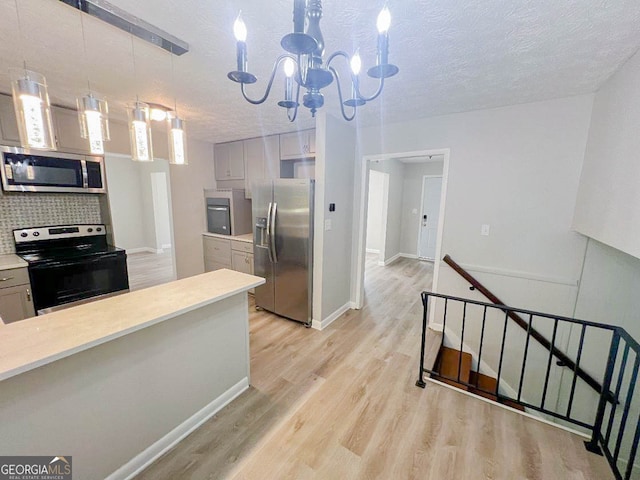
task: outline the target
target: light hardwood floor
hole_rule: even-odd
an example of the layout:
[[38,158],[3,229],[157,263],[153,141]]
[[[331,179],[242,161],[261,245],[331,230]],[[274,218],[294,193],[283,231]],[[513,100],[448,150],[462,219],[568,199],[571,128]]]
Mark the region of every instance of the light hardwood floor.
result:
[[144,252],[127,254],[127,265],[129,277],[130,291],[137,290],[160,284],[166,283],[175,280],[175,276],[173,270],[173,260],[171,251],[166,251],[160,254]]
[[582,438],[431,382],[424,390],[415,386],[420,343],[421,311],[419,292],[431,286],[432,264],[403,258],[389,267],[379,267],[369,260],[366,277],[366,305],[361,311],[349,311],[321,333],[254,309],[250,310],[252,387],[140,475],[138,479],[231,479],[236,480],[297,479],[410,479],[459,480],[482,479],[584,479],[601,480],[611,478],[603,459],[585,451]]

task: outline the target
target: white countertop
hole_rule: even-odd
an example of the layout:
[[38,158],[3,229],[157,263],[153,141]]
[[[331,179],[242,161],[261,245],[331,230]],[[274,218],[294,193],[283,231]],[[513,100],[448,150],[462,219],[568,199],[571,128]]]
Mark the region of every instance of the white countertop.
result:
[[6,379],[107,342],[204,306],[248,290],[264,283],[262,278],[226,269],[211,272],[85,304],[56,312],[0,326],[0,380]]
[[251,233],[240,235],[235,236],[205,232],[202,234],[205,236],[215,237],[217,238],[226,239],[240,241],[248,243],[253,243],[253,234]]
[[0,256],[0,271],[5,270],[17,268],[23,268],[28,266],[28,263],[18,256],[14,254],[5,254]]

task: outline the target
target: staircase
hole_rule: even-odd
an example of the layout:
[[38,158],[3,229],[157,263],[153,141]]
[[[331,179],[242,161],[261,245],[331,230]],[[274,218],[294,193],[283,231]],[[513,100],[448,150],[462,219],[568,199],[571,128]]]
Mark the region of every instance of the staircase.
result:
[[510,407],[520,411],[525,411],[524,406],[518,403],[498,396],[498,383],[496,379],[487,375],[472,371],[473,360],[472,355],[466,352],[461,352],[452,348],[442,346],[439,351],[433,370],[438,373],[432,373],[431,378],[455,387],[473,394]]

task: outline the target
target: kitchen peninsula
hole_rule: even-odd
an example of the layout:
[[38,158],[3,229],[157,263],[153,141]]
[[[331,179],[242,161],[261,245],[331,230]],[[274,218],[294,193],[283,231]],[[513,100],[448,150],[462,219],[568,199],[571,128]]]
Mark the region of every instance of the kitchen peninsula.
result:
[[127,478],[171,447],[249,386],[249,342],[247,290],[264,283],[264,279],[234,271],[222,269],[10,324],[0,326],[0,451],[4,455],[40,455],[44,453],[73,456],[74,478]]

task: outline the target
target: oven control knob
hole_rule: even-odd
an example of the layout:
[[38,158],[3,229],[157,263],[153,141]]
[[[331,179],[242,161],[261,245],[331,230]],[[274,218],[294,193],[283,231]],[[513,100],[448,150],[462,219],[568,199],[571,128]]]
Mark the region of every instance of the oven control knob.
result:
[[33,233],[33,236],[38,237],[40,234],[41,233],[37,231]]
[[92,228],[88,228],[87,232],[89,233],[93,232],[93,229]]
[[19,235],[24,238],[28,236],[28,233],[24,232],[23,232]]
[[101,233],[102,229],[101,227],[97,227],[96,229],[99,233],[100,231]]

